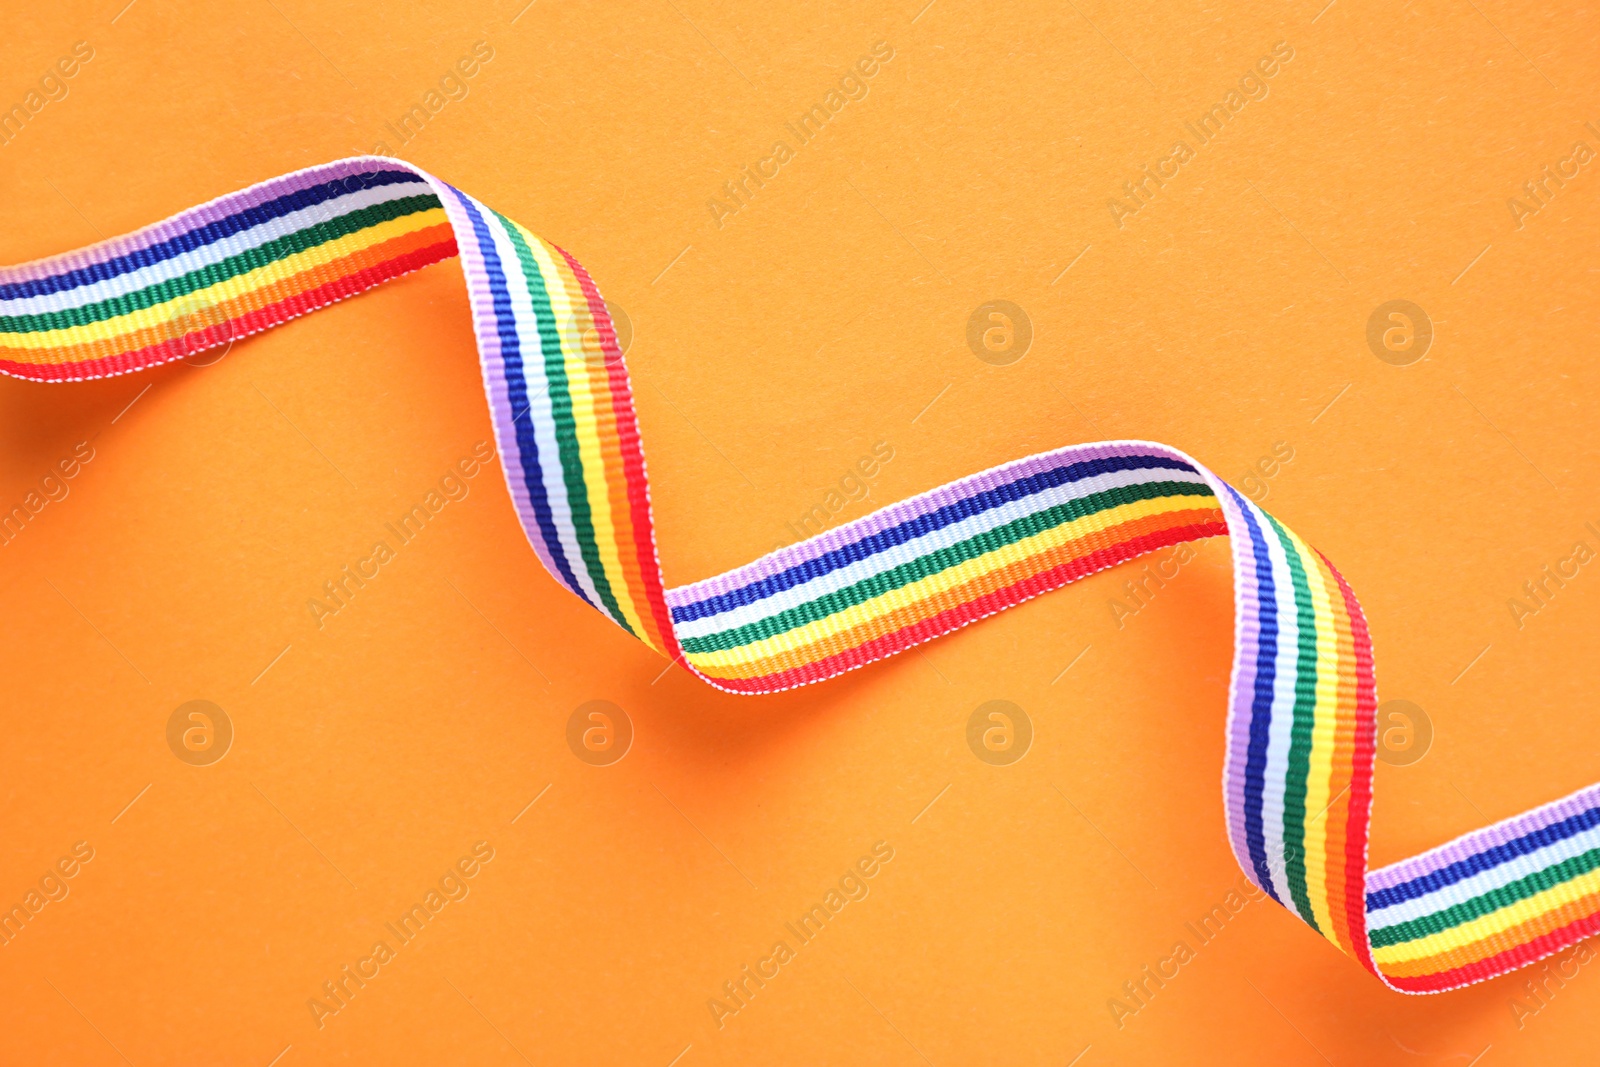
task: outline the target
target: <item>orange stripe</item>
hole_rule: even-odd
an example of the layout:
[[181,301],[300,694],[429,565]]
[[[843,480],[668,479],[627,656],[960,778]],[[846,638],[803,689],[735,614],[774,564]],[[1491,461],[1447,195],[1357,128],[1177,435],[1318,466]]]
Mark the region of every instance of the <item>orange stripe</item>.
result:
[[[636,552],[631,550],[635,543],[632,509],[629,498],[612,394],[602,352],[596,365],[590,354],[598,351],[586,342],[595,328],[593,311],[581,284],[561,251],[547,242],[542,242],[575,309],[579,336],[578,350],[584,361],[584,387],[590,399],[596,422],[597,445],[603,461],[600,472],[609,504],[617,554],[626,595],[641,623],[648,630],[654,626],[654,616],[645,597],[645,587],[638,569]],[[666,648],[656,633],[653,647]],[[651,634],[638,635],[650,643]]]
[[1330,792],[1335,797],[1326,815],[1327,843],[1325,853],[1328,905],[1336,942],[1350,954],[1355,953],[1355,940],[1361,934],[1351,929],[1347,904],[1347,880],[1350,874],[1347,854],[1348,822],[1354,750],[1355,724],[1353,715],[1343,713],[1344,709],[1353,709],[1355,705],[1354,643],[1344,605],[1342,592],[1325,562],[1318,557],[1312,557],[1329,599],[1337,641],[1338,669],[1334,746]]
[[606,361],[603,365],[603,378],[617,427],[617,443],[621,458],[619,470],[634,536],[627,558],[627,573],[636,576],[641,599],[647,607],[647,626],[653,647],[675,660],[681,656],[666,603],[656,554],[643,456],[626,368],[616,345],[615,330],[598,289],[590,275],[576,259],[558,246],[554,246],[571,268],[591,305],[591,312],[611,325],[612,341],[610,347],[602,346]]

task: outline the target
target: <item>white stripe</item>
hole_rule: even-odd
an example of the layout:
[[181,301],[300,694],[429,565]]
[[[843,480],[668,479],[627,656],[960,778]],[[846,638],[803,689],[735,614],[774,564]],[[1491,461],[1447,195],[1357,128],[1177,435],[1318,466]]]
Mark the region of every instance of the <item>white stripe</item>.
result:
[[604,611],[603,603],[593,583],[578,545],[570,500],[561,465],[549,385],[537,325],[538,321],[521,261],[503,224],[489,209],[480,208],[501,260],[521,349],[523,373],[527,388],[528,412],[521,417],[530,421],[537,446],[537,458],[553,522],[568,566],[581,587],[582,595],[597,609]]
[[[440,191],[440,196],[458,239],[458,249],[473,306],[475,331],[480,335],[478,345],[486,391],[490,396],[490,409],[494,419],[497,449],[509,492],[528,540],[553,578],[557,573],[538,525],[537,513],[526,485],[516,435],[515,417],[521,409],[510,397],[509,381],[505,372],[503,347],[488,285],[482,249],[470,217],[457,201],[457,195],[466,200],[485,217],[488,213],[480,203],[465,194]],[[492,351],[494,355],[492,364],[487,354]],[[484,280],[481,286],[473,283],[480,279]]]
[[1278,628],[1267,757],[1263,773],[1263,828],[1269,868],[1278,897],[1285,906],[1299,914],[1289,888],[1284,830],[1284,804],[1297,675],[1294,669],[1298,656],[1299,630],[1291,575],[1281,542],[1264,512],[1251,504],[1268,550],[1274,586],[1273,594],[1278,613]]
[[967,518],[863,559],[751,604],[734,607],[714,616],[674,624],[680,639],[705,636],[749,624],[819,598],[896,567],[904,563],[1044,509],[1100,492],[1155,481],[1206,484],[1198,473],[1161,468],[1114,471],[1054,487]]
[[424,187],[412,182],[361,190],[272,219],[199,248],[126,274],[62,292],[0,301],[0,315],[34,314],[59,311],[95,303],[108,297],[137,291],[219,262],[241,252],[256,248],[286,235],[365,207],[422,194]]
[[526,538],[549,575],[565,587],[543,533],[525,479],[514,419],[521,409],[511,403],[509,384],[505,373],[503,347],[476,228],[461,201],[468,201],[483,217],[489,214],[481,203],[454,190],[442,187],[430,176],[429,185],[439,197],[453,225],[471,300],[482,376],[489,397],[499,461],[509,493]]
[[1371,929],[1399,924],[1439,912],[1583,853],[1600,847],[1600,826],[1581,833],[1417,898],[1396,903],[1380,909],[1368,910],[1368,924]]

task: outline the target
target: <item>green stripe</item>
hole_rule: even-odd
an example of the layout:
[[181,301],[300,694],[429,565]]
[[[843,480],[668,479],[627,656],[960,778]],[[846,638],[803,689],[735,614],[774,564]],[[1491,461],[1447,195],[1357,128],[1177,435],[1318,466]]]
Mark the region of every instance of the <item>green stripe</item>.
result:
[[687,654],[733,649],[796,629],[995,550],[1063,524],[1117,506],[1143,500],[1176,496],[1214,497],[1207,485],[1190,482],[1158,481],[1107,490],[1044,509],[917,558],[839,590],[771,616],[728,630],[699,637],[680,638],[681,646]]
[[1287,532],[1275,518],[1262,512],[1270,522],[1282,545],[1292,577],[1297,611],[1298,637],[1295,690],[1283,815],[1286,872],[1291,895],[1303,920],[1320,933],[1309,897],[1306,874],[1305,849],[1306,797],[1315,714],[1317,667],[1316,621],[1305,568]]
[[511,242],[528,283],[529,296],[533,305],[544,363],[544,373],[549,386],[550,404],[567,498],[578,544],[586,569],[607,613],[628,632],[635,635],[615,597],[600,559],[576,429],[569,383],[565,371],[561,340],[543,277],[528,245],[509,218],[495,212]]
[[1370,931],[1370,940],[1374,949],[1404,943],[1442,932],[1506,907],[1600,868],[1600,849],[1593,849],[1441,911],[1406,922]]
[[316,224],[229,257],[218,262],[137,291],[61,311],[13,316],[0,316],[0,333],[33,333],[88,325],[159,305],[325,243],[401,217],[443,206],[433,193],[387,201]]

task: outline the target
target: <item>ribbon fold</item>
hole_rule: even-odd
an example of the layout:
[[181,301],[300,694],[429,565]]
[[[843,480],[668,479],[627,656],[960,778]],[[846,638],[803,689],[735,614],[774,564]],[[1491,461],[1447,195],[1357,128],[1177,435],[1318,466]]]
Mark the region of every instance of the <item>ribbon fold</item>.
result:
[[625,366],[599,289],[573,256],[442,181],[396,158],[353,157],[270,180],[99,245],[0,271],[0,372],[34,381],[75,381],[129,373],[226,344],[457,254],[468,288],[485,389],[511,499],[531,546],[553,578],[624,629],[714,686],[736,693],[769,693],[822,680],[907,649],[1094,572],[1176,543],[1227,534],[1232,546],[1236,616],[1223,798],[1234,857],[1254,884],[1397,991],[1435,993],[1506,973],[1600,931],[1600,784],[1378,871],[1366,869],[1377,719],[1369,629],[1355,596],[1332,562],[1185,453],[1155,442],[1116,441],[1066,447],[1005,464],[921,494],[710,579],[668,590],[660,576],[641,441]]

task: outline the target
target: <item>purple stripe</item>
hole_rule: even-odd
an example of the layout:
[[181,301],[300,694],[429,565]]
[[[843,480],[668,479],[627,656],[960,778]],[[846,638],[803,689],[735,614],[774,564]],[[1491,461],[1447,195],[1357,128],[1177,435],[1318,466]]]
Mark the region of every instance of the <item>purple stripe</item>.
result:
[[408,164],[378,157],[353,157],[269,180],[187,210],[129,234],[61,255],[43,258],[15,266],[0,268],[0,284],[44,280],[76,270],[89,268],[148,248],[278,198],[327,181],[331,178],[362,173],[380,163],[387,168],[413,171],[427,179],[426,175]]
[[1264,890],[1249,845],[1247,811],[1248,771],[1260,648],[1260,594],[1254,545],[1247,533],[1235,537],[1232,532],[1246,530],[1245,518],[1233,494],[1216,481],[1207,469],[1199,468],[1213,485],[1229,527],[1235,591],[1235,647],[1227,725],[1227,755],[1223,778],[1225,810],[1231,847],[1239,866]]
[[516,418],[530,418],[526,409],[512,410],[502,344],[484,257],[474,226],[456,197],[472,201],[487,218],[492,214],[472,197],[436,181],[418,169],[434,188],[454,229],[472,312],[481,368],[498,455],[508,492],[526,539],[549,574],[554,577],[561,573],[544,542],[536,512],[524,478],[520,476],[521,455],[517,440]]
[[1505,845],[1527,835],[1544,829],[1600,804],[1600,783],[1538,808],[1469,834],[1422,854],[1369,873],[1367,884],[1369,894],[1400,885]]
[[[508,401],[520,389],[526,395],[526,381],[522,376],[521,333],[512,303],[509,284],[500,262],[500,254],[493,242],[491,223],[496,214],[451,185],[439,183],[458,202],[463,222],[474,238],[473,267],[485,284],[473,290],[475,321],[481,331],[493,331],[497,342],[496,375],[506,384]],[[531,507],[533,526],[523,526],[529,541],[537,549],[541,540],[546,551],[539,553],[549,572],[581,599],[594,605],[577,579],[563,551],[552,502],[535,495],[544,493],[543,473],[530,414],[524,409],[508,424],[514,447],[511,453],[501,451],[502,468],[509,482],[515,475],[509,460],[514,454]]]

